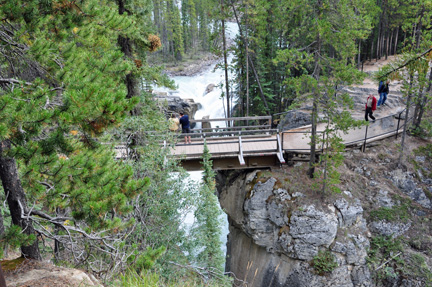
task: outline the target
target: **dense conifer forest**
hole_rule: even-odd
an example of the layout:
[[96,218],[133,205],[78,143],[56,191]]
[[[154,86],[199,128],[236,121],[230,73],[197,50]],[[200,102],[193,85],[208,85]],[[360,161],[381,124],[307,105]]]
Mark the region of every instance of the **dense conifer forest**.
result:
[[[363,124],[350,118],[348,109],[353,104],[348,96],[340,93],[340,87],[362,82],[365,76],[361,69],[365,62],[400,55],[399,60],[375,74],[376,83],[389,79],[402,80],[408,108],[416,109],[412,134],[428,138],[431,132],[430,107],[432,76],[430,68],[432,36],[431,28],[432,4],[430,0],[411,1],[401,0],[313,0],[7,0],[0,2],[0,175],[1,182],[0,231],[0,259],[12,251],[35,260],[49,259],[57,264],[83,268],[97,275],[103,281],[125,286],[134,286],[141,276],[154,283],[188,286],[230,286],[230,278],[223,275],[223,255],[218,248],[220,231],[213,173],[208,153],[203,156],[203,183],[186,183],[187,173],[158,146],[160,141],[174,142],[173,135],[169,133],[166,118],[152,98],[149,86],[176,87],[164,72],[163,64],[178,64],[210,52],[225,60],[220,68],[234,71],[235,78],[224,83],[223,92],[228,116],[259,116],[285,112],[309,100],[312,104],[312,131],[323,114],[342,131]],[[336,131],[329,128],[323,140],[312,132],[309,177],[324,178],[323,191],[329,193],[338,176],[317,175],[315,148],[321,139],[338,151],[342,149]],[[114,146],[125,142],[135,151],[126,159],[116,160]],[[232,45],[226,44],[226,22],[235,22],[240,29]],[[323,155],[330,172],[342,163],[338,156]],[[196,222],[187,233],[183,227],[184,215],[195,212]],[[226,60],[228,52],[234,54],[234,62],[228,67]]]

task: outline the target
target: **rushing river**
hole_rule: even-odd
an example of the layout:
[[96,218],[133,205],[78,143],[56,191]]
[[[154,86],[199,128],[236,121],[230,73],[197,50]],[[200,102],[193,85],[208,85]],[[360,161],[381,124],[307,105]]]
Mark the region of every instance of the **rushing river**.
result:
[[[200,119],[204,116],[208,116],[212,119],[225,117],[225,104],[226,99],[221,98],[222,93],[221,86],[225,87],[224,70],[221,68],[215,69],[218,63],[223,63],[223,58],[198,74],[193,76],[178,76],[172,77],[178,87],[176,91],[171,93],[183,99],[189,98],[193,99],[195,103],[199,103],[201,107],[195,114],[195,119]],[[222,236],[221,235],[222,244],[221,248],[225,253],[228,230],[228,223],[226,215],[222,211],[221,222],[223,223]],[[233,39],[238,33],[238,26],[234,23],[226,23],[226,33],[227,37]],[[190,179],[199,183],[202,179],[202,172],[190,172]],[[186,216],[185,223],[186,227],[192,225],[194,221],[194,216],[192,212]],[[209,93],[205,94],[206,88],[211,84],[215,85],[214,89]],[[226,125],[224,121],[220,122],[212,123],[213,126],[225,127]],[[232,63],[233,55],[229,54],[228,57],[228,64]],[[231,78],[232,74],[229,74],[229,78]]]

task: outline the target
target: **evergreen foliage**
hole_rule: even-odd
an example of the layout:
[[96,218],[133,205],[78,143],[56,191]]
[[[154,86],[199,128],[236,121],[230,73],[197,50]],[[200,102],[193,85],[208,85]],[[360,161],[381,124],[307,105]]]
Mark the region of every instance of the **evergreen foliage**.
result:
[[220,221],[221,211],[218,204],[218,200],[215,194],[215,175],[212,166],[211,155],[206,144],[205,143],[204,148],[202,166],[203,164],[203,183],[199,190],[199,196],[197,199],[195,214],[195,222],[189,234],[195,239],[191,246],[190,251],[196,264],[209,270],[218,270],[221,274],[223,270],[224,257],[221,248],[221,233],[222,225]]
[[[54,250],[50,250],[52,244],[40,245],[43,251],[51,251],[57,260],[73,260],[75,264],[84,265],[102,274],[119,271],[128,261],[133,260],[144,268],[149,268],[166,247],[146,244],[141,247],[127,243],[127,236],[136,223],[135,219],[129,215],[133,210],[132,200],[151,187],[149,177],[137,177],[132,166],[114,159],[114,151],[110,145],[101,144],[103,132],[122,122],[139,99],[126,97],[128,90],[125,79],[130,75],[163,84],[169,82],[158,74],[160,70],[148,67],[144,56],[150,45],[144,25],[146,10],[145,1],[122,2],[130,13],[119,14],[118,1],[83,1],[26,1],[10,2],[0,6],[0,15],[3,21],[0,27],[0,44],[2,54],[0,76],[0,140],[1,180],[9,206],[12,223],[6,226],[5,238],[17,232],[17,225],[26,232],[21,236],[15,236],[16,244],[21,244],[23,255],[36,259],[40,258],[36,236],[54,241]],[[120,38],[132,42],[136,53],[126,56],[117,43]],[[146,250],[143,256],[133,257],[133,253],[140,248]],[[3,245],[15,242],[2,240]],[[137,29],[137,22],[143,28]]]
[[192,58],[203,52],[209,52],[214,44],[211,41],[211,34],[218,32],[216,22],[218,13],[217,6],[219,1],[211,0],[153,0],[153,22],[156,30],[155,32],[160,36],[163,46],[162,50],[155,55],[163,61],[181,61],[185,55]]

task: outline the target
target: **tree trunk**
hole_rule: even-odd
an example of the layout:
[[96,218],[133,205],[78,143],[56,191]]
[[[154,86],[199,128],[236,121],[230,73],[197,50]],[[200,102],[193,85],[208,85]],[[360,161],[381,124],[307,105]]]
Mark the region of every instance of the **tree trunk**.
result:
[[[261,97],[266,108],[266,112],[269,116],[270,114],[270,110],[269,108],[263,92],[261,84],[256,70],[254,66],[253,61],[249,54],[247,54],[248,59],[249,63],[254,75],[254,77],[256,81],[257,82]],[[238,19],[237,13],[235,7],[231,1],[231,6],[233,9],[234,15],[236,19],[237,25],[238,23],[240,37],[243,41],[245,44],[246,47],[247,45],[244,35],[243,37],[243,34],[242,29],[240,23]]]
[[392,55],[392,48],[391,44],[393,43],[393,39],[394,29],[393,31],[392,29],[391,34],[388,44],[388,51],[389,55]]
[[[128,74],[127,74],[125,79],[125,83],[127,88],[127,98],[131,98],[137,96],[138,96],[139,92],[138,83],[139,85],[137,78],[133,74],[132,72]],[[127,58],[132,59],[133,59],[132,42],[129,38],[120,36],[118,38],[118,43],[121,48],[121,50]],[[120,16],[126,12],[125,6],[123,0],[118,0],[119,12]],[[135,107],[132,111],[133,116],[134,115],[138,114],[138,111]]]
[[397,55],[397,51],[398,37],[400,27],[397,27],[395,39],[394,50],[394,55]]
[[[26,235],[36,235],[34,228],[33,228],[31,219],[25,217],[28,211],[27,208],[25,193],[20,181],[15,159],[4,156],[4,152],[10,149],[11,145],[9,140],[0,141],[0,176],[8,205],[13,224],[19,226]],[[35,240],[31,245],[25,246],[21,246],[21,252],[23,257],[33,259],[40,260],[41,258],[38,246],[38,240]]]
[[386,46],[386,55],[385,59],[387,60],[388,59],[389,51],[390,36],[390,32],[388,31],[387,35]]
[[416,49],[419,49],[420,47],[421,38],[422,30],[422,22],[421,20],[418,26],[418,28],[416,32]]
[[361,68],[360,67],[361,61],[361,40],[359,40],[358,49],[358,54],[357,65],[357,69]]
[[2,214],[2,208],[1,210],[2,205],[0,205],[0,238],[1,238],[5,231],[4,224],[4,220]]
[[248,42],[248,2],[246,2],[245,22],[245,28],[246,32],[245,37],[244,43],[245,41],[246,60],[246,117],[250,116],[249,115],[249,64],[248,57],[249,59]]
[[311,138],[311,143],[310,154],[309,167],[308,174],[310,178],[314,177],[315,168],[316,160],[316,146],[318,115],[318,105],[320,94],[319,88],[320,72],[320,65],[319,60],[321,48],[321,43],[320,34],[317,37],[317,51],[315,54],[315,67],[313,75],[317,81],[317,84],[314,92],[313,99],[312,117]]
[[380,17],[380,19],[378,27],[377,45],[376,50],[376,60],[377,62],[379,58],[380,60],[380,53],[379,55],[380,50],[380,46],[381,32],[382,28],[381,30],[382,23],[381,18],[383,17]]
[[404,123],[403,128],[401,143],[400,149],[400,153],[398,161],[398,167],[401,168],[402,166],[402,162],[404,154],[404,144],[406,136],[407,128],[408,125],[407,125],[409,113],[409,109],[410,109],[412,95],[413,77],[412,73],[411,71],[409,87],[408,92],[406,103],[406,114]]
[[414,124],[416,128],[419,128],[421,124],[422,118],[428,99],[427,95],[429,94],[432,88],[432,68],[431,68],[429,76],[429,84],[425,92],[426,93],[423,93],[422,97],[419,101],[416,106],[416,112],[417,116],[414,119],[415,123]]
[[1,263],[0,265],[0,287],[7,287],[3,272],[1,267]]
[[[225,31],[225,23],[224,16],[225,18],[224,11],[224,0],[221,0],[222,20],[222,30],[223,48],[224,66],[226,93],[227,113],[227,118],[231,117],[230,116],[230,104],[229,85],[228,71],[227,54],[226,40]],[[228,120],[227,124],[228,128],[230,126],[230,122]]]

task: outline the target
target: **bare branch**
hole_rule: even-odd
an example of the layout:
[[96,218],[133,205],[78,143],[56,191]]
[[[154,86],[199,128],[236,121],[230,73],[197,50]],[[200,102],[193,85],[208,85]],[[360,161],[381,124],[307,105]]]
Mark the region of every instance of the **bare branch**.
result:
[[432,48],[430,48],[421,54],[415,57],[410,59],[406,62],[400,66],[397,67],[383,75],[382,74],[382,78],[384,78],[393,73],[405,67],[410,64],[410,63],[419,59],[424,56],[428,53],[432,51]]
[[18,84],[20,84],[32,85],[32,83],[18,80],[10,78],[9,79],[1,78],[0,79],[0,83]]

